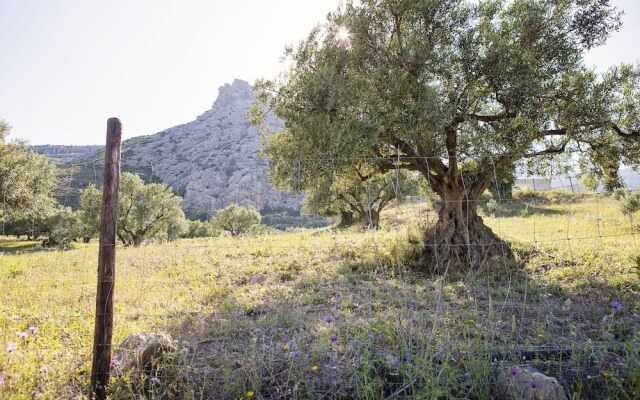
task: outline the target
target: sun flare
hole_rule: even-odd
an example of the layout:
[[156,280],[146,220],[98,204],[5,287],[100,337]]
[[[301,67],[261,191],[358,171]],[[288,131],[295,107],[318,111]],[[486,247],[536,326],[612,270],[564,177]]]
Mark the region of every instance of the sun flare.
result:
[[350,34],[349,30],[345,27],[340,27],[336,35],[336,38],[341,41],[348,41],[350,38]]

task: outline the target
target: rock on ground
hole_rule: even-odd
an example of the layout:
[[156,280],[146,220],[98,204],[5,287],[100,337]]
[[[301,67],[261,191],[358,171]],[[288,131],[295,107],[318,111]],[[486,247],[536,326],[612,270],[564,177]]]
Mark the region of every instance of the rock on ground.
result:
[[135,334],[128,337],[119,345],[114,354],[113,362],[117,367],[117,371],[123,374],[135,369],[139,371],[152,360],[161,358],[162,356],[177,350],[177,345],[170,336],[164,333],[156,333],[152,334]]
[[541,373],[533,368],[525,366],[514,366],[500,372],[497,384],[499,398],[518,400],[568,400],[564,388],[559,383],[556,378],[547,376]]

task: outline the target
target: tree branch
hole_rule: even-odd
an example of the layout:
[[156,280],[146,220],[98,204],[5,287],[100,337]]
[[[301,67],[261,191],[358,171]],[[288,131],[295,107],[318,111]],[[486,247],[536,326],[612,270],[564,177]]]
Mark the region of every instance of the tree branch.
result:
[[513,118],[517,115],[514,113],[510,113],[509,112],[505,113],[496,115],[479,115],[474,113],[468,114],[467,113],[467,118],[475,120],[481,122],[496,122],[501,121],[508,118]]
[[617,135],[626,140],[636,139],[640,138],[640,131],[632,131],[628,133],[624,132],[618,125],[614,123],[610,123],[611,127]]

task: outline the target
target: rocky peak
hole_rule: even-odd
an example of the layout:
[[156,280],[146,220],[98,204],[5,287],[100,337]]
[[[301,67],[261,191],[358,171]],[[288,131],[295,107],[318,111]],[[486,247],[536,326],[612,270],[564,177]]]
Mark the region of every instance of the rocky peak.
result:
[[[260,156],[260,127],[251,124],[247,116],[250,106],[256,100],[249,82],[237,79],[231,84],[226,84],[219,88],[219,94],[212,107],[195,120],[152,135],[137,137],[124,141],[122,147],[122,170],[135,172],[147,181],[161,181],[171,186],[183,199],[183,208],[192,216],[212,216],[215,211],[232,203],[254,206],[260,210],[288,210],[295,213],[300,209],[302,196],[275,190],[267,180],[267,160]],[[80,156],[79,164],[85,159],[84,170],[73,175],[77,177],[90,177],[90,180],[74,182],[72,188],[82,188],[95,180],[94,164],[103,158],[98,152]],[[264,124],[276,132],[282,128],[283,122],[270,114]],[[46,153],[53,154],[55,149],[44,149]]]
[[254,97],[251,85],[246,81],[238,79],[235,79],[232,84],[226,84],[220,87],[218,96],[212,106],[212,108],[229,105],[246,101],[253,101]]

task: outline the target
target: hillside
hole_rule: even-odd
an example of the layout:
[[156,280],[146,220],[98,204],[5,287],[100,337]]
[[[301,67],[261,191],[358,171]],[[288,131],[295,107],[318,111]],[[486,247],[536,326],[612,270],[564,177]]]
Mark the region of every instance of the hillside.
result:
[[[247,117],[249,107],[255,99],[250,85],[246,81],[236,80],[231,84],[226,84],[219,88],[219,94],[211,108],[189,123],[173,127],[152,135],[135,137],[124,141],[122,147],[122,170],[136,172],[147,181],[161,181],[169,185],[184,198],[183,207],[189,216],[203,217],[231,203],[251,205],[268,214],[275,210],[282,214],[298,215],[301,203],[301,196],[274,190],[266,178],[267,161],[259,156],[261,127],[252,126]],[[63,193],[65,204],[78,207],[78,191],[90,183],[101,182],[102,162],[102,148],[98,146],[34,146],[35,150],[54,158],[69,171],[69,183],[61,186],[70,188]],[[266,121],[266,126],[278,130],[283,123],[272,117]]]

